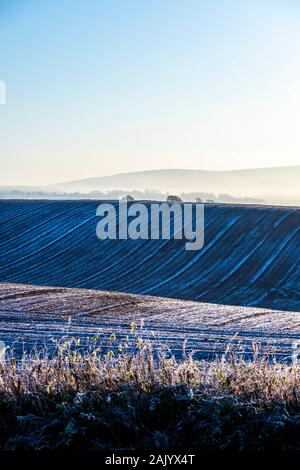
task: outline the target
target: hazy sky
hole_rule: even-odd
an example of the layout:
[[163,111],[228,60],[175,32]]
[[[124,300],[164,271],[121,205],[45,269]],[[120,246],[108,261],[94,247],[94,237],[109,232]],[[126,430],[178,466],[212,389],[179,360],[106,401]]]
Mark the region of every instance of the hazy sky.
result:
[[134,170],[169,168],[228,169],[299,164],[300,144],[300,2],[296,0],[212,0],[0,0],[0,80],[5,81],[7,92],[6,105],[0,105],[0,184],[34,184],[49,183]]

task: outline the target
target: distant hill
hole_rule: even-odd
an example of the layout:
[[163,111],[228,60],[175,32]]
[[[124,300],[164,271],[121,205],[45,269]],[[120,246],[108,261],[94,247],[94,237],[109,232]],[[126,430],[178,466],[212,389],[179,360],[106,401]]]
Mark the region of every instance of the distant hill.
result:
[[293,205],[300,205],[300,165],[298,166],[277,167],[224,171],[215,171],[184,169],[176,169],[154,170],[124,173],[108,176],[96,177],[44,186],[0,186],[0,193],[12,191],[51,193],[73,193],[78,192],[87,194],[95,191],[104,193],[110,191],[132,191],[139,191],[151,193],[155,190],[161,193],[167,192],[176,194],[189,193],[209,193],[215,195],[228,195],[235,199],[253,198],[257,201],[263,201],[268,204]]
[[52,190],[71,192],[77,191],[81,192],[100,191],[106,191],[114,189],[131,190],[140,190],[153,189],[175,193],[188,192],[207,192],[217,194],[226,193],[236,197],[249,197],[263,199],[268,203],[283,204],[300,204],[300,166],[292,166],[288,167],[280,167],[225,171],[214,171],[179,169],[155,170],[125,173],[102,177],[96,177],[53,185]]

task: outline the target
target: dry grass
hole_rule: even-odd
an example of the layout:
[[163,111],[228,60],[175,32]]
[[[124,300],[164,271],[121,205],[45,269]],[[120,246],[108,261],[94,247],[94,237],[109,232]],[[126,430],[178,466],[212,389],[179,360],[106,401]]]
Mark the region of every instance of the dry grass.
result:
[[[96,336],[91,347],[83,351],[78,340],[64,339],[54,345],[56,352],[39,351],[23,356],[19,362],[12,356],[7,358],[6,364],[0,365],[0,417],[1,423],[0,448],[58,449],[68,447],[106,449],[131,448],[196,447],[200,449],[210,450],[219,448],[245,450],[277,448],[300,450],[300,366],[275,363],[267,353],[261,358],[258,346],[253,345],[253,358],[249,360],[239,358],[229,348],[222,358],[211,362],[194,360],[188,356],[182,362],[163,352],[153,351],[150,342],[144,342],[137,332],[136,324],[132,324],[130,337],[121,345],[113,333],[109,339],[110,349],[104,353]],[[130,352],[134,343],[136,352]]]

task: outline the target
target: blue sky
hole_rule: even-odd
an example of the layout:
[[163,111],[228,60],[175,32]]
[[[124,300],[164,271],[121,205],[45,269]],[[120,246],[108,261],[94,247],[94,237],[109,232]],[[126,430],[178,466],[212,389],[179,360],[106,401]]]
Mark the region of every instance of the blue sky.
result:
[[128,171],[162,168],[230,169],[298,164],[300,151],[300,4],[296,1],[256,0],[247,1],[153,0],[149,1],[133,0],[0,0],[0,80],[5,81],[7,92],[6,105],[0,105],[0,184],[43,184]]

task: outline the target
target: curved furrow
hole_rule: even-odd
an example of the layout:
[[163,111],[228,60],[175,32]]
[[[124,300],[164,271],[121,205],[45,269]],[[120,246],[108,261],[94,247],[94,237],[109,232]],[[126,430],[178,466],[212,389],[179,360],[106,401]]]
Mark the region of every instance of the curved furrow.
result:
[[[215,288],[220,288],[225,285],[225,280],[232,288],[230,292],[227,288],[227,297],[229,302],[237,293],[241,294],[246,289],[247,291],[253,282],[254,275],[258,270],[259,268],[265,266],[265,260],[270,258],[266,248],[269,244],[272,252],[276,251],[276,239],[280,239],[278,232],[281,230],[286,232],[286,228],[281,226],[291,214],[289,213],[277,221],[275,230],[277,231],[272,242],[270,233],[274,233],[272,226],[260,232],[256,242],[253,246],[252,251],[250,245],[244,256],[237,260],[232,264],[233,268],[227,272],[220,282],[214,285],[209,289],[203,292],[196,298],[199,300],[204,297],[213,292]],[[275,277],[272,282],[273,284],[277,281]],[[286,259],[281,261],[286,263]],[[287,251],[284,255],[288,255]]]
[[[25,261],[26,262],[31,258],[42,253],[52,247],[60,241],[65,239],[65,237],[74,232],[83,226],[93,218],[85,219],[75,224],[67,217],[65,223],[56,224],[55,227],[48,231],[46,231],[39,236],[33,238],[32,242],[30,245],[31,251],[24,256],[18,258],[14,257],[14,261],[2,266],[4,268],[10,268],[17,264],[21,264]],[[59,229],[61,225],[64,230],[62,234]],[[42,239],[44,243],[40,247],[39,242]],[[4,251],[3,258],[7,257],[6,256]]]
[[[173,265],[177,257],[178,259],[178,251],[179,250],[175,251],[167,258],[162,257],[162,260],[160,264],[156,263],[153,259],[152,267],[151,271],[147,274],[143,274],[143,277],[138,276],[138,280],[132,282],[133,277],[131,272],[135,270],[131,268],[130,273],[131,274],[129,282],[126,282],[125,286],[128,291],[133,288],[134,285],[140,284],[145,282],[152,276],[156,273],[163,269],[167,269],[169,265]],[[211,218],[206,224],[206,231],[213,225],[216,220],[217,216]],[[165,245],[162,240],[161,245],[161,249],[164,249]],[[185,253],[184,249],[182,253]],[[226,213],[226,210],[223,211]],[[179,248],[182,250],[182,247]]]
[[[237,219],[237,217],[232,220],[229,220],[225,226],[222,226],[222,228],[213,240],[207,244],[205,246],[202,250],[184,265],[181,267],[180,271],[176,271],[173,275],[168,277],[164,282],[161,282],[155,286],[150,288],[149,290],[145,291],[145,293],[150,293],[156,289],[161,288],[165,284],[170,282],[179,277],[186,271],[190,268],[194,268],[195,263],[216,244],[220,241],[223,236],[233,227]],[[192,273],[193,275],[193,270]]]
[[[64,215],[71,215],[70,212],[72,212],[72,208],[58,213],[56,212],[53,216],[53,208],[52,206],[49,212],[50,217],[47,219],[47,211],[42,213],[42,222],[35,225],[35,218],[36,218],[39,223],[41,219],[41,214],[37,214],[36,217],[30,217],[26,216],[26,225],[22,224],[22,231],[20,232],[18,231],[21,221],[17,217],[17,224],[16,228],[11,227],[11,233],[15,234],[17,230],[18,235],[16,235],[11,238],[8,237],[6,241],[1,244],[0,245],[5,245],[4,252],[5,259],[10,254],[18,250],[24,250],[24,248],[28,246],[32,248],[34,243],[44,237],[48,234],[57,229],[56,220],[58,221],[58,226],[63,224],[63,220],[61,220]],[[26,236],[32,234],[34,231],[37,235],[37,236],[26,239]],[[19,243],[18,239],[26,240],[26,241]],[[51,228],[48,230],[46,225],[50,225]],[[12,248],[8,249],[11,244]]]

